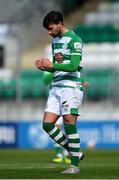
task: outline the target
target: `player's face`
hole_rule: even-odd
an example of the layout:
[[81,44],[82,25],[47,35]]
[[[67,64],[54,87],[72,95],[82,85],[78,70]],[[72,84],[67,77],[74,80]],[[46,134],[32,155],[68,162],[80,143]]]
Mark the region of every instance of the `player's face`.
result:
[[62,25],[61,23],[55,24],[51,23],[50,25],[49,23],[48,30],[48,34],[52,36],[53,38],[57,37],[61,35],[61,31]]

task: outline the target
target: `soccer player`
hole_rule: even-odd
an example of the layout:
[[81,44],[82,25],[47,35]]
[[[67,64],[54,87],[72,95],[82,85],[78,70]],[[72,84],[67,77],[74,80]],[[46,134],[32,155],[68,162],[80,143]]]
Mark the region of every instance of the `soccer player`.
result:
[[[53,158],[53,162],[56,163],[60,163],[64,162],[70,164],[71,162],[70,156],[67,150],[66,150],[60,145],[56,143],[55,143],[54,147],[55,147],[56,156],[57,157]],[[43,79],[45,85],[50,85],[53,79],[53,73],[47,72],[45,70],[44,74]],[[63,119],[61,115],[56,122],[55,125],[57,128],[62,129],[63,121]],[[82,160],[84,156],[83,152],[80,151],[79,154],[79,160]],[[87,85],[87,80],[86,82],[86,87]],[[86,81],[82,82],[85,83],[85,82]]]
[[[65,148],[69,152],[71,159],[71,165],[69,168],[62,172],[63,173],[71,174],[75,174],[80,172],[79,165],[79,160],[80,140],[77,131],[76,122],[77,124],[77,118],[80,114],[80,107],[82,103],[83,94],[82,87],[82,48],[83,46],[82,41],[74,32],[70,30],[64,25],[63,18],[61,13],[57,11],[51,11],[44,17],[43,22],[43,26],[48,30],[48,34],[53,37],[52,47],[53,55],[53,63],[47,58],[40,58],[37,60],[35,62],[36,67],[44,71],[54,72],[52,84],[52,88],[50,90],[48,99],[46,107],[44,114],[43,123],[43,128],[49,135],[53,140]],[[63,116],[64,127],[66,135],[59,129],[55,125],[55,123],[60,116]]]
[[[57,157],[53,158],[53,162],[56,163],[61,163],[63,162],[71,164],[69,163],[71,163],[71,159],[70,161],[68,150],[67,152],[62,146],[57,143],[54,144],[56,155],[56,156]],[[50,85],[53,79],[53,73],[47,72],[45,70],[44,74],[43,79],[45,85]],[[60,129],[62,129],[63,120],[62,116],[60,117],[59,117],[55,124],[56,127]]]

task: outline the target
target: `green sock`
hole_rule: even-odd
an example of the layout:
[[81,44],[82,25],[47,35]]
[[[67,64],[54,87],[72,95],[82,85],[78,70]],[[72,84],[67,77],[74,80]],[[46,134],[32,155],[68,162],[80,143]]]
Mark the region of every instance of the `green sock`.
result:
[[55,148],[56,156],[59,157],[63,158],[63,147],[56,143],[55,146]]
[[79,160],[79,156],[80,144],[80,140],[77,132],[76,125],[74,124],[65,124],[64,126],[68,141],[68,148],[71,155],[71,165],[78,166]]
[[55,142],[62,146],[66,149],[68,150],[68,141],[65,135],[63,134],[61,130],[56,127],[53,123],[46,123],[44,122],[43,124],[43,128]]

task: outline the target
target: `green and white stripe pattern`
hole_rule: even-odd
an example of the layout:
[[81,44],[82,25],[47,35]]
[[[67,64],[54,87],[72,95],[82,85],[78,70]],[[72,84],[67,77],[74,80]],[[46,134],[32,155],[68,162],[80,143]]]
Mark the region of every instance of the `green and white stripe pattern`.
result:
[[65,124],[65,130],[67,135],[68,143],[68,149],[71,156],[71,164],[75,166],[78,166],[79,160],[79,155],[80,145],[80,141],[79,136],[76,129],[76,125],[74,124]]
[[50,136],[54,141],[62,146],[68,150],[68,141],[66,137],[61,130],[56,127],[53,123],[43,123],[43,128]]
[[[55,54],[58,53],[62,53],[63,57],[63,64],[69,64],[71,61],[71,57],[73,57],[74,59],[73,61],[75,61],[75,57],[76,56],[78,55],[82,60],[82,50],[83,44],[82,46],[82,41],[73,31],[69,31],[66,33],[61,37],[56,37],[53,41],[52,46],[53,58],[53,62],[58,63],[56,59],[55,58]],[[54,76],[53,83],[52,81],[52,86],[60,86],[65,87],[67,86],[76,87],[76,82],[80,80],[81,83],[81,77],[82,75],[80,70],[75,71],[77,72],[71,72],[55,71]],[[82,61],[80,61],[79,67],[82,67]],[[60,77],[60,79],[58,78],[56,77]],[[67,77],[67,79],[64,78]],[[71,78],[72,77],[74,78]]]
[[68,145],[70,153],[72,156],[79,157],[79,147],[80,149],[79,137],[77,133],[75,134],[73,134],[67,135],[68,141]]

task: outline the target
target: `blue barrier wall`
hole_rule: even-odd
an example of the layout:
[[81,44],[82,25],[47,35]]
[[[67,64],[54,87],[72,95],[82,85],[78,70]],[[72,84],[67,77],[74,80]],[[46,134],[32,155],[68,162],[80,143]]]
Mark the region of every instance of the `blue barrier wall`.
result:
[[86,121],[88,122],[84,122],[78,123],[78,132],[80,136],[81,142],[81,146],[85,148],[86,147],[90,147],[88,148],[95,146],[93,147],[100,148],[119,148],[119,122],[115,121],[110,122],[106,121],[95,122],[93,121]]
[[[52,148],[54,143],[53,142],[49,137],[43,130],[42,127],[42,123],[41,121],[27,122],[21,122],[23,121],[16,123],[0,123],[0,147],[8,147],[29,148],[34,148],[38,149],[47,148]],[[99,148],[119,148],[119,122],[117,121],[97,121],[99,122],[93,121],[89,121],[85,122],[78,122],[77,126],[81,141],[81,147],[84,148],[94,148],[92,147]]]
[[0,123],[0,148],[3,147],[3,148],[6,147],[18,147],[18,137],[17,133],[18,131],[18,127],[16,123]]
[[18,143],[20,148],[35,148],[39,149],[46,148],[51,148],[53,146],[53,142],[42,128],[42,122],[37,121],[35,122],[22,122],[19,124],[18,135]]

